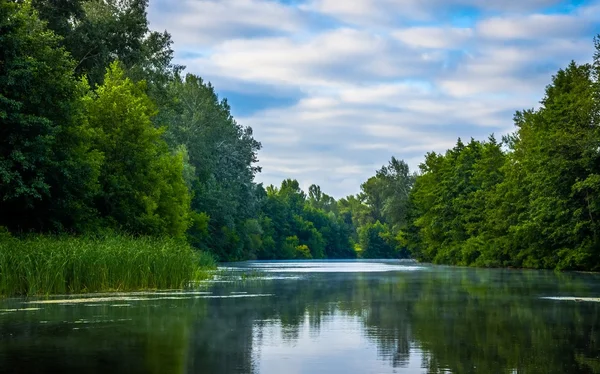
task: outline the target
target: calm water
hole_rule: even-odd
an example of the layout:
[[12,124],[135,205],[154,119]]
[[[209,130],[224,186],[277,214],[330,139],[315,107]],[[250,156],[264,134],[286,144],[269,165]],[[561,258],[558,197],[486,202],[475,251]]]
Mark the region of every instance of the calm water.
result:
[[[11,299],[0,303],[0,373],[259,373],[263,374],[340,373],[600,373],[600,301],[600,276],[589,274],[556,274],[551,272],[449,268],[388,261],[355,262],[252,262],[227,266],[225,275],[213,282],[202,283],[190,291],[59,297],[42,300]],[[577,302],[564,297],[584,298]]]

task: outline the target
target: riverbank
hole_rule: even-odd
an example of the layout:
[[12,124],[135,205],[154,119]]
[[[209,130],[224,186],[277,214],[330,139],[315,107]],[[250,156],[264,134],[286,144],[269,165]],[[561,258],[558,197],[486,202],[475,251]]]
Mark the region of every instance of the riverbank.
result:
[[49,236],[36,235],[23,238],[5,236],[0,237],[0,296],[25,296],[76,293],[118,291],[131,291],[182,288],[191,281],[207,278],[209,271],[216,268],[215,259],[209,254],[197,251],[184,241],[168,238],[158,238],[109,235],[97,237]]

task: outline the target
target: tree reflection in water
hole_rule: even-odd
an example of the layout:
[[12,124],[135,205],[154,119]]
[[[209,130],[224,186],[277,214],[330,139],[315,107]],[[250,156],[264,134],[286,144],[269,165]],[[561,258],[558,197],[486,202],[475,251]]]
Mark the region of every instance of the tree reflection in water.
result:
[[[241,282],[211,284],[208,289],[215,295],[230,295],[234,291],[273,296],[233,298],[196,298],[129,302],[130,307],[105,304],[42,305],[39,311],[4,312],[0,317],[0,372],[5,373],[214,373],[271,373],[350,372],[467,373],[600,373],[600,303],[547,300],[542,296],[597,296],[600,289],[600,276],[585,274],[557,274],[550,272],[427,267],[421,271],[374,273],[305,273],[297,278],[264,280],[259,277]],[[22,301],[13,299],[1,308],[10,309]]]

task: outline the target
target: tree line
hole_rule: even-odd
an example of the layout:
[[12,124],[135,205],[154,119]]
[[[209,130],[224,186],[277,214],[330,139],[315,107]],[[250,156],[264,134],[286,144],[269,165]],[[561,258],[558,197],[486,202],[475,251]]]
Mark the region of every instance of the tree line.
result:
[[166,236],[184,239],[198,249],[212,253],[220,260],[317,258],[410,258],[442,264],[594,270],[600,269],[600,134],[598,130],[600,107],[600,42],[595,38],[596,53],[592,64],[571,64],[554,75],[539,108],[519,111],[514,115],[515,131],[499,140],[492,135],[485,141],[459,142],[445,153],[428,153],[417,172],[411,172],[405,162],[394,157],[361,186],[360,193],[336,200],[314,185],[303,192],[297,180],[287,179],[278,186],[264,186],[256,181],[261,143],[254,139],[252,129],[236,122],[226,99],[220,99],[211,83],[173,63],[172,39],[168,32],[150,31],[146,12],[149,0],[0,0],[0,225],[16,235],[32,233],[87,234],[114,232],[147,236]]

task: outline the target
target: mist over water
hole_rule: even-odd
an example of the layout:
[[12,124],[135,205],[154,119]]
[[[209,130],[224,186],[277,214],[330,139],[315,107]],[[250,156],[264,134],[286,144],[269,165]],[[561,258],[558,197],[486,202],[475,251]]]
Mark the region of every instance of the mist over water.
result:
[[264,374],[299,373],[600,373],[600,276],[593,274],[560,274],[544,271],[499,270],[444,267],[397,261],[284,261],[225,264],[217,282],[203,282],[186,291],[173,291],[63,296],[40,299],[11,299],[0,302],[0,373],[260,373]]

